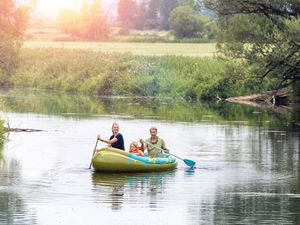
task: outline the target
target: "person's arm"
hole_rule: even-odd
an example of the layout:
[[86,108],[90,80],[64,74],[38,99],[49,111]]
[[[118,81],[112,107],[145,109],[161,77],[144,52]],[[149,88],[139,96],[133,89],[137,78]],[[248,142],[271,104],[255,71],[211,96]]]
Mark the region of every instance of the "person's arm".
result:
[[141,147],[140,147],[142,152],[144,152],[147,146],[146,145],[143,139],[140,139]]
[[164,153],[169,153],[169,149],[166,148],[165,142],[162,138],[162,148],[164,151]]
[[100,135],[97,136],[99,137],[97,137],[99,141],[106,143],[110,145],[118,141],[119,140],[115,137],[110,140],[105,140],[100,137]]

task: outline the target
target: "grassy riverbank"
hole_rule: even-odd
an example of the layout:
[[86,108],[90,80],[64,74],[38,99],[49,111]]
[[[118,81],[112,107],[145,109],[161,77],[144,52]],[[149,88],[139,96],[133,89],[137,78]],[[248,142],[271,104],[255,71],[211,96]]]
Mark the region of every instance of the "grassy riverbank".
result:
[[122,96],[135,96],[176,97],[188,99],[211,99],[217,96],[224,97],[241,95],[255,92],[259,87],[253,80],[244,78],[239,80],[235,78],[245,73],[243,67],[229,61],[219,60],[212,57],[194,57],[167,55],[163,56],[150,56],[136,55],[129,53],[106,53],[99,51],[77,49],[55,48],[23,48],[21,52],[21,62],[17,71],[11,75],[8,81],[12,85],[22,87],[22,86],[78,92],[95,95]]
[[4,121],[2,120],[0,120],[0,145],[4,143]]

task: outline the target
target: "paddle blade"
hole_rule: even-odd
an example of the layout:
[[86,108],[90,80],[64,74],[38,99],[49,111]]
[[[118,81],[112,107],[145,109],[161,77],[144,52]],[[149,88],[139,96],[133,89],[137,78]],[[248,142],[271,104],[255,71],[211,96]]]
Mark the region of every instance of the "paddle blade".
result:
[[186,165],[192,167],[194,167],[196,163],[196,162],[193,161],[188,159],[185,159],[183,160]]

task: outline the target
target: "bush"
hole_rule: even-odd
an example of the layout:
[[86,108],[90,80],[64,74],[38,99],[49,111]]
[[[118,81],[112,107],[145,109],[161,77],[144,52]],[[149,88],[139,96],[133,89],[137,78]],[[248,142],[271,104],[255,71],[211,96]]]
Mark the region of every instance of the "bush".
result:
[[176,8],[171,12],[169,20],[170,28],[170,30],[174,33],[175,37],[180,38],[186,38],[201,37],[203,30],[205,22],[202,17],[197,14],[197,12],[188,6],[181,6]]

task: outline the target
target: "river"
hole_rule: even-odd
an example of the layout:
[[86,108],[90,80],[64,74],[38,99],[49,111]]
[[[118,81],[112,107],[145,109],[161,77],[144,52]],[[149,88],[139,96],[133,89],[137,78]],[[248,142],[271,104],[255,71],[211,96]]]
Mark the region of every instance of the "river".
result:
[[[291,121],[299,119],[299,111],[295,111],[285,116],[249,107],[231,103],[208,104],[204,103],[188,103],[179,99],[103,98],[32,89],[16,90],[0,90],[0,107],[1,117],[7,121],[10,127],[41,129],[43,132],[11,132],[6,135],[7,140],[0,149],[0,224],[41,225],[63,224],[82,225],[106,224],[127,225],[141,224],[184,225],[213,224],[300,224],[300,130],[291,125]],[[131,141],[148,138],[151,125],[158,127],[158,135],[164,138],[171,152],[183,158],[196,161],[196,167],[192,171],[181,160],[177,169],[169,172],[125,174],[115,173],[111,174],[99,173],[88,169],[98,133],[107,139],[111,134],[111,124],[115,121],[119,123],[121,132],[125,139],[125,146],[127,150]],[[103,143],[99,143],[98,148],[104,147]]]

